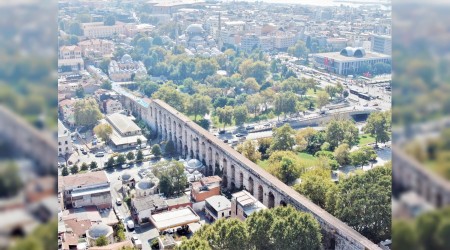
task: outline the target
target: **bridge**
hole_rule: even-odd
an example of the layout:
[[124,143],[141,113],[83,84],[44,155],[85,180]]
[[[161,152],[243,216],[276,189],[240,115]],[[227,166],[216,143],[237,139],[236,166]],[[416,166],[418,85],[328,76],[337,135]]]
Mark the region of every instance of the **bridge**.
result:
[[122,95],[122,104],[147,122],[162,140],[172,140],[177,151],[185,158],[197,158],[206,166],[205,175],[221,175],[223,180],[223,186],[228,189],[245,189],[266,206],[272,208],[276,206],[289,204],[299,210],[307,212],[313,215],[321,225],[324,249],[351,250],[359,250],[380,249],[378,246],[341,221],[330,214],[249,160],[191,120],[161,100],[140,99],[129,95]]
[[417,193],[431,204],[438,208],[448,205],[450,205],[450,182],[437,174],[432,172],[410,156],[405,153],[398,147],[393,147],[393,189],[404,190],[411,190]]

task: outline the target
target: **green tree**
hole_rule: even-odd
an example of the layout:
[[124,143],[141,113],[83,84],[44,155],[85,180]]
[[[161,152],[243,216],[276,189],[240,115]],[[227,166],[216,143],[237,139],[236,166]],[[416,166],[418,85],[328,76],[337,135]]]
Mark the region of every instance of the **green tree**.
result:
[[194,250],[192,249],[201,250],[213,250],[209,245],[207,241],[206,240],[199,237],[194,237],[189,240],[186,240],[182,241],[181,245],[177,246],[176,249],[177,250]]
[[353,122],[349,120],[345,120],[333,119],[327,125],[325,132],[326,141],[330,144],[331,150],[333,150],[342,143],[346,143],[352,146],[355,145],[358,139],[359,131]]
[[327,105],[330,101],[330,97],[328,93],[324,92],[319,92],[317,95],[317,101],[316,99],[317,105],[318,106],[316,107],[321,108]]
[[289,184],[298,178],[304,170],[305,168],[296,154],[291,151],[274,151],[270,156],[268,160],[268,164],[266,164],[270,167],[266,170],[270,173],[285,183]]
[[93,130],[97,137],[102,139],[105,142],[109,141],[109,139],[113,131],[112,132],[112,128],[109,124],[103,123],[100,124],[96,126],[95,126]]
[[202,60],[198,60],[195,65],[195,75],[198,80],[203,80],[207,77],[216,74],[216,73],[219,68],[219,66],[215,60],[211,59],[200,59]]
[[211,98],[200,94],[196,94],[190,98],[187,110],[189,114],[194,115],[194,121],[197,121],[197,115],[203,115],[207,113],[209,113],[209,108],[211,104]]
[[162,153],[161,154],[161,149],[159,145],[157,144],[155,144],[152,148],[151,153],[156,157],[160,157]]
[[103,236],[98,237],[95,242],[95,245],[98,246],[106,246],[108,243],[108,241],[106,237],[102,235]]
[[350,153],[350,149],[348,144],[344,143],[340,145],[334,150],[334,156],[337,162],[342,166],[346,165],[350,163],[350,156],[349,158]]
[[69,172],[67,166],[64,166],[62,170],[62,176],[68,176],[69,174]]
[[247,105],[248,110],[252,111],[254,115],[255,118],[260,110],[260,105],[261,105],[263,101],[261,95],[257,94],[252,94],[254,95],[247,96],[246,107]]
[[261,158],[261,154],[258,150],[257,152],[257,144],[253,141],[246,141],[242,144],[238,145],[237,150],[240,153],[253,162],[257,163]]
[[135,156],[133,152],[131,151],[127,153],[126,158],[130,161],[134,160],[135,158]]
[[392,249],[401,250],[406,250],[417,249],[419,245],[416,229],[414,228],[414,224],[411,223],[406,221],[400,220],[395,220],[393,221],[392,230]]
[[331,85],[327,85],[325,88],[325,92],[331,97],[332,100],[336,94],[339,93],[339,89],[336,87]]
[[241,74],[243,79],[246,79],[251,77],[255,79],[259,84],[263,83],[266,79],[268,75],[268,66],[265,62],[261,61],[258,61],[254,62],[250,59],[248,59],[244,61],[239,65],[239,71]]
[[136,157],[136,159],[138,162],[142,162],[144,159],[143,153],[142,150],[138,150]]
[[367,146],[363,146],[358,149],[354,151],[349,154],[349,158],[351,159],[351,163],[356,166],[361,166],[361,167],[366,164],[367,164],[368,161],[376,159],[377,155],[375,151],[371,147]]
[[82,31],[81,26],[79,22],[72,22],[71,24],[70,22],[69,29],[69,34],[75,35],[78,36],[82,36],[83,34],[83,29]]
[[321,240],[320,225],[311,214],[298,211],[291,206],[283,207],[280,206],[273,209],[259,211],[249,216],[245,222],[249,232],[249,246],[257,250],[270,249],[281,249],[285,250],[306,249],[316,250],[321,249]]
[[166,155],[171,156],[175,154],[176,152],[176,150],[174,142],[171,140],[169,140],[166,144],[164,150]]
[[117,165],[120,166],[126,162],[126,159],[124,155],[123,154],[119,154],[116,160]]
[[268,137],[270,138],[261,138],[257,140],[258,146],[258,150],[261,154],[261,159],[263,160],[268,159],[270,155],[269,154],[269,150],[270,146],[272,143],[272,138]]
[[75,121],[76,125],[81,126],[91,126],[97,123],[97,122],[102,116],[100,111],[98,105],[94,99],[84,99],[76,102],[74,106],[74,113]]
[[325,209],[326,203],[326,195],[332,188],[335,185],[331,179],[330,171],[322,169],[315,169],[304,173],[301,177],[301,183],[294,186],[294,189],[301,194],[302,194],[308,198],[317,205]]
[[288,48],[288,53],[293,56],[301,58],[302,57],[306,57],[307,53],[308,53],[308,49],[306,46],[305,42],[301,41],[299,41],[293,46]]
[[256,80],[257,79],[250,77],[252,78],[247,78],[244,82],[244,88],[246,93],[249,94],[253,94],[258,92],[260,88],[260,86]]
[[146,82],[141,82],[139,83],[140,87],[139,87],[140,89],[145,95],[149,97],[153,95],[153,94],[159,90],[160,86],[160,85],[154,82],[150,81],[144,81]]
[[97,162],[96,161],[92,161],[90,164],[90,169],[92,170],[97,168],[98,166]]
[[183,164],[177,161],[170,161],[166,162],[162,162],[154,166],[153,171],[154,175],[160,179],[159,186],[161,192],[167,197],[168,197],[174,194],[180,194],[186,187],[188,183],[186,176],[184,173],[184,168]]
[[234,116],[235,124],[238,126],[242,126],[246,121],[248,117],[248,110],[246,106],[237,106],[239,107],[235,107],[233,115]]
[[110,15],[106,16],[106,17],[104,21],[104,25],[107,26],[111,26],[115,25],[116,21],[115,17],[113,15]]
[[[340,219],[373,242],[378,242],[391,237],[391,194],[392,186],[391,182],[392,170],[389,166],[383,166],[361,173],[356,174],[344,179],[338,184],[339,188],[337,195],[335,211],[335,216]],[[367,197],[370,197],[370,205],[368,205]]]
[[233,108],[230,106],[226,106],[223,108],[218,108],[216,112],[219,119],[219,122],[223,124],[224,128],[224,130],[227,124],[232,124],[233,112]]
[[75,95],[79,98],[84,98],[85,94],[84,89],[81,84],[79,84],[76,89],[75,91]]
[[104,58],[100,61],[99,66],[99,67],[104,73],[108,74],[108,71],[109,65],[111,61],[112,60],[108,58]]
[[106,90],[110,90],[112,89],[112,85],[111,81],[107,80],[106,80],[102,82],[101,87],[101,88]]
[[0,198],[8,198],[17,195],[23,186],[23,185],[22,181],[20,177],[19,170],[16,164],[13,162],[7,161],[9,162],[1,162],[0,165]]
[[84,161],[81,166],[81,171],[86,171],[90,168],[89,167]]
[[161,87],[155,92],[153,93],[152,98],[162,100],[174,108],[178,111],[183,112],[185,111],[185,106],[187,97],[186,94],[184,94],[178,91],[177,90],[173,84],[167,84],[167,83]]
[[74,174],[78,173],[79,171],[79,169],[77,165],[76,164],[74,165],[70,168],[71,173]]
[[387,113],[378,112],[374,112],[369,115],[366,126],[364,128],[364,132],[368,133],[372,136],[375,137],[375,141],[376,145],[380,142],[383,143],[389,141],[390,139],[388,131],[389,131],[389,123],[387,117],[386,119],[386,114],[389,114]]
[[295,145],[295,140],[294,136],[295,134],[295,130],[293,130],[289,124],[285,124],[279,128],[274,128],[273,133],[273,138],[272,143],[269,150],[272,152],[277,151],[287,151],[292,150],[294,145]]
[[113,156],[111,156],[108,160],[106,166],[109,167],[113,167],[116,163],[116,162]]

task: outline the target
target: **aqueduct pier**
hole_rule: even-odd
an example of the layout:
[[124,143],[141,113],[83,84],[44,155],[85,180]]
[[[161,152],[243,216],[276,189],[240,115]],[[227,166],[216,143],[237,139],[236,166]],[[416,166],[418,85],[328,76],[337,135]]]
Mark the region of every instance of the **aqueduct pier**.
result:
[[272,208],[276,206],[289,204],[301,211],[307,212],[313,215],[321,225],[324,249],[351,250],[358,250],[381,249],[375,244],[347,225],[324,210],[249,160],[191,120],[161,100],[142,99],[129,95],[122,95],[122,101],[125,107],[130,110],[148,123],[152,130],[156,132],[161,139],[173,141],[177,150],[185,158],[196,158],[203,162],[206,167],[206,175],[218,174],[222,176],[224,187],[229,188],[246,189],[266,206]]

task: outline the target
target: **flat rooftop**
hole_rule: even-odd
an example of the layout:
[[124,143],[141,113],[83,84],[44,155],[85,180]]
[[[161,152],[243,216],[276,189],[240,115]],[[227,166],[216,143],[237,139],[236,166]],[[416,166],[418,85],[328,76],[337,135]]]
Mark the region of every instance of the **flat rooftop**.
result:
[[374,59],[391,59],[391,56],[383,54],[370,51],[366,51],[366,55],[363,57],[351,57],[340,55],[340,52],[335,52],[319,53],[312,55],[315,57],[319,57],[324,58],[324,57],[336,60],[337,61],[347,62],[354,61],[360,61]]
[[220,195],[216,195],[206,199],[205,201],[212,207],[217,211],[221,211],[232,208],[231,207],[231,202],[225,197]]
[[140,131],[141,129],[134,122],[127,116],[120,113],[114,113],[112,114],[107,116],[107,120],[121,133],[124,134],[130,132]]
[[151,215],[151,220],[155,227],[160,231],[164,231],[164,230],[190,224],[191,223],[195,223],[200,221],[200,217],[189,207],[188,208],[184,208],[156,214]]

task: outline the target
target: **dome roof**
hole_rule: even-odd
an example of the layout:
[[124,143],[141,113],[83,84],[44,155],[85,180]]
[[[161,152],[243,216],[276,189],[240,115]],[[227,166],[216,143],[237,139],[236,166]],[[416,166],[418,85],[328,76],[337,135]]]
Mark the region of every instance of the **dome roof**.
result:
[[196,168],[194,169],[202,167],[202,163],[197,159],[192,159],[187,162],[187,166],[190,168]]
[[124,54],[121,59],[121,61],[125,63],[129,63],[132,62],[132,59],[130,55],[128,54]]
[[363,57],[367,54],[366,53],[364,49],[365,48],[359,48],[347,47],[343,49],[342,49],[340,53],[340,55],[346,56],[349,57],[358,57],[358,58]]
[[143,180],[139,182],[138,182],[136,186],[140,189],[143,190],[151,189],[154,185],[154,183],[149,180]]
[[186,32],[190,34],[200,34],[204,32],[204,30],[201,24],[192,24],[187,27]]
[[96,224],[92,226],[91,227],[88,232],[90,237],[95,238],[97,238],[101,236],[107,236],[111,231],[112,233],[112,227],[108,226],[104,224]]
[[130,173],[129,172],[125,172],[121,175],[123,176],[121,177],[123,181],[127,181],[131,179],[132,177]]

